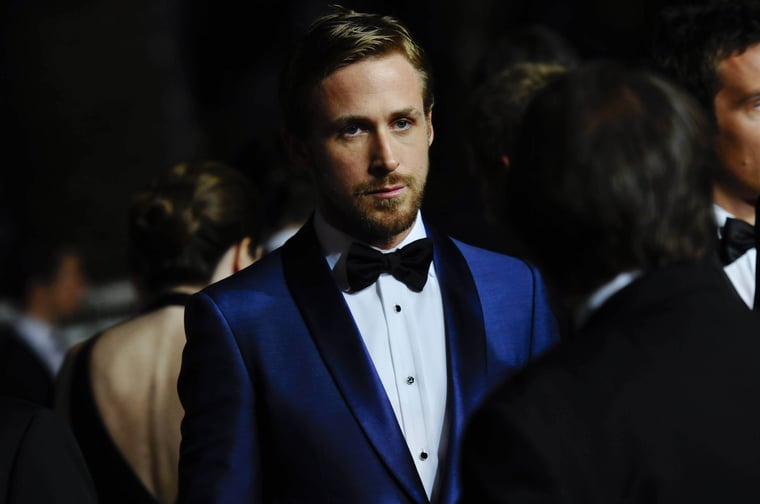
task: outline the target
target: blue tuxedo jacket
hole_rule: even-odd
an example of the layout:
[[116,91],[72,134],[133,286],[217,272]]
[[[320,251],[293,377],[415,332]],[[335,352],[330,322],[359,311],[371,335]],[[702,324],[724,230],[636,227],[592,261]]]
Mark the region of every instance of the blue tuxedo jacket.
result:
[[[321,252],[310,222],[283,246],[250,267],[194,295],[186,308],[186,342],[178,388],[184,411],[179,469],[179,503],[228,504],[269,502],[306,503],[427,503],[428,499],[387,396],[342,295]],[[556,328],[538,272],[519,260],[458,242],[427,229],[434,242],[434,262],[442,293],[445,318],[448,372],[447,416],[440,448],[439,472],[432,501],[453,504],[459,496],[458,457],[459,439],[468,416],[491,387],[557,340]]]

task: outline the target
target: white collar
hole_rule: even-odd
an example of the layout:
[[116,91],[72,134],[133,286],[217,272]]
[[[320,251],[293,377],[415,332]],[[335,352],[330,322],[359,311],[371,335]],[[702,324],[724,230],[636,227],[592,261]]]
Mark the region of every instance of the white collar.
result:
[[715,221],[719,229],[724,226],[728,218],[736,218],[735,216],[723,208],[716,204],[713,204],[713,210],[715,217]]
[[579,328],[587,321],[591,314],[600,308],[608,299],[628,285],[641,275],[641,270],[625,272],[620,273],[611,280],[600,287],[593,292],[580,307],[576,312],[574,320],[575,328]]

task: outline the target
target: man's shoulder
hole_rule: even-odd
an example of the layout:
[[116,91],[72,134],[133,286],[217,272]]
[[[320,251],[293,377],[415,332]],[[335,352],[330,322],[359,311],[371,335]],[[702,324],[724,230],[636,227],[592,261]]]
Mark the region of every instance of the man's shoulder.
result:
[[240,295],[249,296],[253,295],[257,292],[265,291],[270,295],[274,294],[280,285],[284,290],[285,284],[282,263],[282,254],[278,249],[269,253],[254,263],[232,275],[216,282],[204,288],[201,293],[219,301],[223,299],[238,299]]
[[19,354],[28,355],[35,355],[33,350],[13,323],[9,321],[0,323],[0,351],[5,357],[16,356]]
[[516,267],[530,267],[523,259],[501,252],[465,242],[454,237],[449,237],[465,256],[467,258],[477,258],[481,260],[510,264]]
[[470,244],[453,237],[448,237],[461,253],[474,276],[488,280],[503,281],[506,275],[515,281],[521,278],[532,282],[536,279],[538,274],[537,270],[523,259],[497,251]]
[[13,323],[10,320],[0,321],[0,339],[11,338],[18,338],[19,336],[18,332]]
[[16,428],[20,430],[25,430],[30,422],[39,417],[48,417],[52,414],[49,409],[37,403],[24,399],[11,396],[0,396],[0,426],[0,431],[7,433],[9,429]]
[[[56,496],[66,495],[71,502],[96,503],[95,489],[75,438],[65,420],[48,407],[27,400],[2,396],[0,400],[0,479],[0,485],[10,485],[16,488],[12,502],[52,502]],[[34,485],[44,479],[45,485]]]

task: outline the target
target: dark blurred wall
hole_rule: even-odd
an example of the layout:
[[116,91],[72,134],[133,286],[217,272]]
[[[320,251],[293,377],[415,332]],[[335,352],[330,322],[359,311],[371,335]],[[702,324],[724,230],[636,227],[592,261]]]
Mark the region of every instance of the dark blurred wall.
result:
[[[14,1],[3,4],[3,51],[0,69],[3,157],[0,197],[0,238],[8,243],[20,232],[63,233],[84,246],[89,271],[96,284],[124,277],[125,213],[130,195],[158,171],[179,160],[208,157],[224,160],[265,181],[276,145],[276,78],[290,40],[327,2],[296,0],[280,2],[232,2],[221,0],[77,1],[63,3]],[[462,2],[346,1],[348,7],[392,13],[407,22],[429,51],[437,78],[437,101],[434,111],[436,137],[432,153],[432,170],[426,207],[456,235],[477,243],[478,228],[470,202],[479,195],[464,168],[462,108],[472,85],[471,72],[480,52],[500,30],[530,22],[545,23],[565,34],[586,57],[617,57],[636,61],[645,55],[649,23],[662,2],[553,0],[533,1],[476,0]]]
[[205,149],[205,135],[195,119],[195,107],[187,90],[187,82],[179,63],[178,28],[175,2],[111,0],[99,2],[14,2],[8,7],[4,36],[4,65],[7,127],[12,142],[5,151],[12,153],[3,169],[4,191],[16,194],[23,219],[22,233],[66,235],[83,247],[93,281],[104,281],[123,274],[125,239],[125,209],[130,194],[154,173],[173,160],[194,156]]

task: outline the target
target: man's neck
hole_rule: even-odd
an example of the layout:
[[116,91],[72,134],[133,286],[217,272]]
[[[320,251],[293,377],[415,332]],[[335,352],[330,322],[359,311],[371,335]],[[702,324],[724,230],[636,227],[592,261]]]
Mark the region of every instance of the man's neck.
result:
[[[403,244],[408,243],[419,237],[425,237],[424,225],[422,219],[420,209],[417,210],[415,220],[410,227],[402,232],[383,241],[364,241],[360,238],[350,234],[328,219],[318,208],[315,214],[315,225],[318,236],[324,248],[327,244],[335,245],[340,244],[339,248],[347,248],[350,243],[357,240],[379,249],[389,251],[394,249]],[[327,246],[327,250],[333,249],[333,246]],[[415,231],[418,226],[420,230]]]
[[56,325],[58,322],[58,320],[54,313],[52,309],[46,306],[38,304],[34,304],[34,305],[26,307],[25,312],[27,316],[37,320],[42,321],[52,326]]
[[722,208],[737,218],[754,225],[755,221],[755,207],[756,201],[753,199],[740,198],[730,194],[717,185],[713,192],[714,203]]

